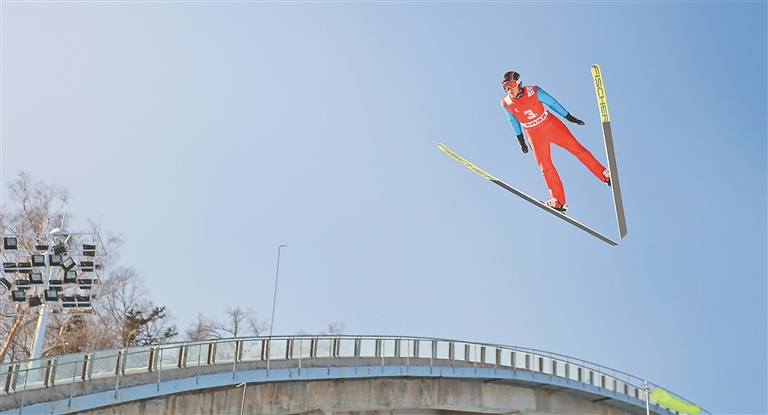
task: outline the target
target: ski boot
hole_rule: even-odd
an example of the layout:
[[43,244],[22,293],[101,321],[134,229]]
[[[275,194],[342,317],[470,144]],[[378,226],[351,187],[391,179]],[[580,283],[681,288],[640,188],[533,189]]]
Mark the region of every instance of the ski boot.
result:
[[605,169],[602,174],[604,180],[602,181],[609,187],[611,187],[611,180],[610,171],[607,169]]
[[564,214],[565,214],[568,208],[568,205],[559,203],[556,198],[553,198],[543,203],[549,207],[550,207]]

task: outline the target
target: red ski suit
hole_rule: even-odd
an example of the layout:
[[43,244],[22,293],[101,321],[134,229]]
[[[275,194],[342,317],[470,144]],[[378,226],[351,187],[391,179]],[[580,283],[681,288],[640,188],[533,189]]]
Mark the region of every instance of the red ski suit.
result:
[[[520,97],[512,99],[507,95],[502,100],[501,104],[507,110],[519,121],[522,128],[525,132],[535,159],[541,170],[545,182],[551,196],[561,204],[565,204],[566,200],[562,182],[557,171],[552,163],[550,143],[554,143],[568,151],[578,158],[592,173],[602,181],[605,168],[588,150],[579,143],[562,121],[548,111],[539,99],[536,86],[524,86],[524,92]],[[558,103],[558,107],[563,108]]]

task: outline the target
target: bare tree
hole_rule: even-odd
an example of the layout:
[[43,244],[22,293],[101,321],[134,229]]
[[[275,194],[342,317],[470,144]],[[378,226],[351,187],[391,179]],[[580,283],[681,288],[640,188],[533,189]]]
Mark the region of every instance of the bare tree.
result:
[[126,317],[131,310],[146,309],[145,299],[148,293],[143,283],[143,278],[131,267],[119,266],[110,271],[102,283],[100,297],[94,305],[94,311],[98,326],[102,333],[101,338],[107,343],[101,345],[105,348],[122,347],[125,343],[123,335],[126,321]]
[[215,319],[207,317],[201,314],[198,314],[197,319],[185,332],[187,339],[194,341],[221,338],[218,337],[215,329],[219,324]]
[[[342,334],[346,328],[345,323],[342,322],[338,323],[333,322],[328,324],[328,329],[320,331],[320,335],[324,336],[331,335],[337,335]],[[309,335],[309,333],[302,329],[301,329],[295,334],[300,335]]]
[[120,347],[138,344],[150,344],[170,340],[178,334],[172,318],[165,308],[155,306],[152,302],[147,300],[148,292],[144,285],[144,278],[131,267],[117,266],[107,275],[102,284],[100,298],[94,303],[93,307],[96,318],[95,331],[101,335],[94,336],[100,343],[93,346],[98,349]]
[[90,335],[91,327],[84,314],[75,314],[63,315],[59,314],[54,317],[60,317],[52,319],[46,332],[46,341],[47,349],[43,351],[42,356],[59,355],[86,351],[91,349],[91,342],[92,336]]
[[[27,359],[31,354],[30,348],[32,336],[36,322],[37,314],[27,315],[18,314],[12,317],[4,318],[0,319],[0,333],[3,337],[2,348],[0,358],[2,362],[7,356],[9,361]],[[14,307],[20,313],[24,312],[29,313],[28,308],[19,304]]]
[[244,335],[258,335],[266,329],[266,322],[258,318],[252,309],[243,310],[238,306],[233,309],[227,309],[225,312],[225,322],[221,323],[217,319],[199,314],[196,320],[185,333],[189,340],[196,340],[219,339],[229,337],[236,337]]
[[[248,318],[247,321],[248,329],[250,333],[257,336],[266,331],[268,327],[265,320],[261,320],[254,315]],[[251,312],[249,308],[249,313]]]
[[0,218],[3,228],[17,234],[23,234],[32,233],[43,237],[52,229],[58,227],[65,227],[71,217],[65,214],[66,207],[69,196],[68,190],[62,187],[49,185],[42,182],[32,182],[31,177],[28,173],[23,172],[18,175],[17,179],[9,184],[9,189],[11,193],[11,199],[19,204],[18,209],[8,214],[1,214]]
[[321,335],[336,335],[343,334],[343,333],[346,328],[345,323],[342,322],[338,323],[333,322],[328,324],[328,328],[327,332],[322,330]]

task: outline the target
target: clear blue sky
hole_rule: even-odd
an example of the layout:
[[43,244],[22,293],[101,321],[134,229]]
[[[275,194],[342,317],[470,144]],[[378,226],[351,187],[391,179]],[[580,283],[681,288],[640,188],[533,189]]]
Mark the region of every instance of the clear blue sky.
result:
[[[74,231],[86,229],[88,217],[125,236],[122,261],[144,275],[153,301],[170,309],[182,333],[200,312],[215,317],[231,306],[251,307],[267,320],[271,311],[278,244],[283,244],[274,333],[319,332],[331,322],[345,322],[346,333],[431,336],[536,348],[581,358],[641,377],[676,392],[714,413],[767,413],[767,268],[767,2],[354,2],[2,2],[2,7],[2,175],[5,205],[10,199],[5,185],[23,171],[44,182],[70,189]],[[532,154],[523,155],[499,107],[501,74],[516,69],[527,83],[541,85],[587,125],[568,127],[603,162],[605,157],[590,67],[597,62],[603,67],[629,231],[619,247],[612,247],[541,211],[467,170],[437,149],[440,141],[493,175],[540,199],[548,196]],[[553,157],[565,184],[571,216],[616,239],[610,192],[569,154],[555,148]]]

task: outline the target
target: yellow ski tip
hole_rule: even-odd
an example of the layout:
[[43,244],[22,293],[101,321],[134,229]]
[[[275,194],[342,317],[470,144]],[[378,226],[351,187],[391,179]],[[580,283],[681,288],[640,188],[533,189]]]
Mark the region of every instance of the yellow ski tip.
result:
[[602,73],[599,64],[594,64],[591,69],[593,77],[599,109],[600,109],[601,119],[603,123],[609,122],[610,119],[604,85],[602,77]]
[[439,149],[453,158],[465,166],[479,175],[491,181],[499,180],[477,167],[465,159],[449,149],[448,147],[441,143],[438,144]]

